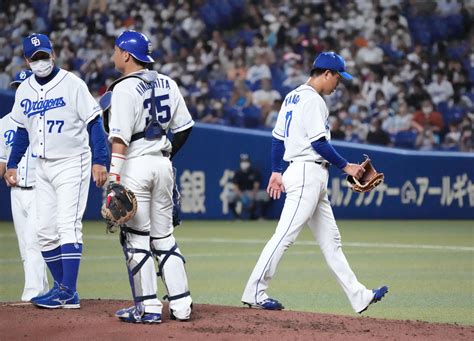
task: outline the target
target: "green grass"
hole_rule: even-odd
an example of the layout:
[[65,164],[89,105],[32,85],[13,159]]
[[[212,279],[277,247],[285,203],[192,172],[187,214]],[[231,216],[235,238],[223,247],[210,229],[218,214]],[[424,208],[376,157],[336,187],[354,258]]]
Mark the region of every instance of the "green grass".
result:
[[[340,221],[339,225],[343,239],[343,249],[358,279],[370,288],[385,284],[390,285],[390,292],[382,302],[371,307],[364,315],[374,317],[456,323],[474,325],[474,257],[474,221]],[[259,222],[185,221],[185,225],[177,229],[175,235],[186,258],[188,275],[194,302],[240,306],[241,293],[266,240],[272,235],[276,221]],[[311,233],[306,228],[299,237],[297,243],[286,252],[268,293],[283,302],[288,309],[350,315],[354,316],[348,301],[327,267],[318,247],[309,243],[313,240]],[[85,234],[84,256],[81,266],[78,286],[82,298],[101,298],[130,299],[130,291],[121,249],[117,234],[105,235],[103,223],[85,222],[84,230]],[[12,223],[2,222],[0,226],[0,301],[19,300],[23,283],[23,273]],[[163,286],[159,285],[160,295],[164,295]]]

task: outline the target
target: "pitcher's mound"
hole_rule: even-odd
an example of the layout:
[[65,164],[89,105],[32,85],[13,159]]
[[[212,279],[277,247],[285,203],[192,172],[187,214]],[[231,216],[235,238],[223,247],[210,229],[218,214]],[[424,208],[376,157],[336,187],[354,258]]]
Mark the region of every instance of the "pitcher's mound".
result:
[[454,340],[474,340],[474,327],[443,324],[433,324],[422,322],[377,319],[365,317],[351,317],[303,312],[287,311],[267,311],[235,307],[195,304],[191,321],[179,322],[169,320],[168,308],[164,309],[162,324],[145,325],[123,323],[114,316],[115,311],[131,305],[131,301],[105,300],[81,300],[81,309],[72,310],[60,309],[38,309],[30,304],[18,303],[0,303],[0,340],[15,340],[29,338],[41,340],[88,340],[107,339],[122,340],[126,339],[145,340],[153,339],[198,340],[248,340],[252,339],[281,340],[336,340],[405,339]]

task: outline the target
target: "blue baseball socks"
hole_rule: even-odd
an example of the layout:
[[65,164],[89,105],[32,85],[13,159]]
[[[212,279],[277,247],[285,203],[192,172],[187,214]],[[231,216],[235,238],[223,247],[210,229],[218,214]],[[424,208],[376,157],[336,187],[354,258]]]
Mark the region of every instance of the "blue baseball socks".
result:
[[60,246],[52,250],[42,252],[43,257],[53,277],[54,281],[66,288],[72,293],[76,291],[77,280],[82,252],[82,244],[73,243],[69,243]]

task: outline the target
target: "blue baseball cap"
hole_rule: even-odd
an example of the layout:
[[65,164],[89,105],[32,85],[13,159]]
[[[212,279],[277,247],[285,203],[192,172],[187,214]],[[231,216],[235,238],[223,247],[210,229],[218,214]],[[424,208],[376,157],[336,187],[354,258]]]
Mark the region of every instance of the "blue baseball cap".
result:
[[352,80],[353,76],[346,72],[346,64],[344,58],[334,52],[323,52],[318,55],[313,64],[313,69],[318,68],[322,69],[326,69],[338,72],[344,79],[348,80]]
[[47,36],[43,34],[37,34],[35,33],[30,35],[23,39],[23,44],[24,56],[29,59],[37,52],[42,51],[52,55],[52,46],[51,42]]
[[21,83],[25,80],[32,75],[32,71],[28,70],[21,70],[15,75],[14,80],[9,84],[12,85]]

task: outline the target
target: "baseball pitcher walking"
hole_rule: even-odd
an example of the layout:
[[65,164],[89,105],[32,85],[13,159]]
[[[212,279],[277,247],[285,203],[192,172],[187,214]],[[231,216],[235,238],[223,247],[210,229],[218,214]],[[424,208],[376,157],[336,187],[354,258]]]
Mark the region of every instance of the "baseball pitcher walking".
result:
[[[242,302],[250,307],[272,310],[280,310],[285,307],[277,300],[269,297],[266,291],[284,252],[293,244],[304,225],[308,225],[319,245],[329,267],[342,287],[354,310],[361,313],[371,304],[380,300],[389,289],[385,286],[370,291],[360,283],[351,269],[342,251],[340,234],[328,199],[327,188],[329,174],[328,169],[330,163],[348,174],[359,178],[364,170],[360,165],[349,163],[337,153],[330,143],[330,131],[328,121],[329,112],[322,96],[331,94],[337,86],[341,77],[347,80],[353,79],[351,75],[345,71],[345,60],[333,52],[323,52],[315,59],[308,81],[289,93],[284,100],[272,136],[272,174],[269,181],[267,191],[273,199],[279,198],[282,192],[286,192],[285,203],[275,232],[264,248],[247,284],[242,297]],[[290,163],[282,177],[282,159]]]

